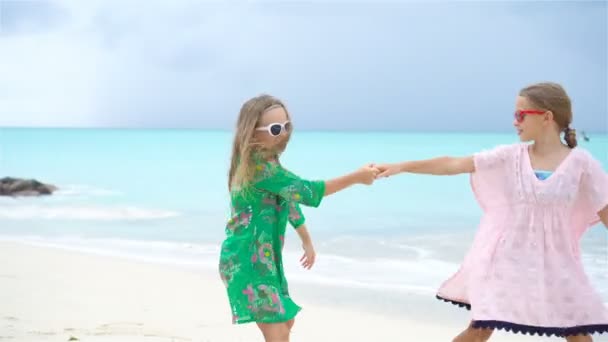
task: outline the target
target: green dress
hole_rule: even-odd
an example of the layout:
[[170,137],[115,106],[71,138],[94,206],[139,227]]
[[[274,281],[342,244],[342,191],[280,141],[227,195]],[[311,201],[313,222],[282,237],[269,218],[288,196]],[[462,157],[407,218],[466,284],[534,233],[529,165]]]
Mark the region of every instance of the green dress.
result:
[[301,308],[290,298],[287,282],[284,275],[282,259],[282,251],[286,227],[288,222],[296,229],[303,224],[305,219],[300,208],[299,204],[318,207],[324,195],[326,184],[322,181],[312,181],[304,180],[283,168],[277,160],[261,160],[256,163],[255,177],[248,187],[231,190],[232,216],[225,229],[226,237],[221,248],[219,267],[220,275],[226,286],[233,317],[233,323],[238,324],[251,322],[268,323],[286,322],[294,318]]

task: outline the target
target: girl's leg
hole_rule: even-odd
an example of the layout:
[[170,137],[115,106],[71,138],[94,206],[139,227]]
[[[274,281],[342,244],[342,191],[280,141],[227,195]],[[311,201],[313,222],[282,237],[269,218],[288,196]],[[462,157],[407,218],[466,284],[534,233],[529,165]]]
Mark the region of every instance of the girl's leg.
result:
[[289,331],[291,331],[292,328],[295,323],[295,319],[292,319],[288,321],[287,320],[286,324]]
[[454,338],[453,342],[484,342],[488,341],[494,331],[491,329],[476,329],[472,327],[472,324],[470,324],[469,327],[460,334],[455,338]]
[[265,339],[265,342],[289,342],[289,334],[290,332],[286,323],[257,323],[257,324],[263,335]]
[[567,342],[591,342],[593,341],[591,336],[587,335],[578,335],[574,336],[570,336],[566,337]]

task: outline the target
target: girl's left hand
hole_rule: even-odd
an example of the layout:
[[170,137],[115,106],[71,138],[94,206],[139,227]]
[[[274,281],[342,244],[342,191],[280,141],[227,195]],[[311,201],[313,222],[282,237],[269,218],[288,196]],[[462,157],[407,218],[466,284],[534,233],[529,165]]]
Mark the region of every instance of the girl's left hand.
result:
[[310,270],[314,264],[315,263],[316,253],[312,244],[312,242],[308,243],[304,243],[302,246],[304,250],[304,253],[300,260],[302,267]]
[[378,175],[377,174],[376,179],[381,178],[385,178],[398,174],[402,172],[399,165],[397,164],[378,164],[374,166],[380,171]]

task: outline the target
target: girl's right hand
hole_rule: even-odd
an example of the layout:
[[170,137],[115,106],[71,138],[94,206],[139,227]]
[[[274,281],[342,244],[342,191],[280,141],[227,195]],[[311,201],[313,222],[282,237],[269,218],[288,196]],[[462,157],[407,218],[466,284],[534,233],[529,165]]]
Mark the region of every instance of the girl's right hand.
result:
[[362,167],[358,170],[356,172],[358,183],[368,185],[374,184],[373,183],[376,178],[376,176],[381,172],[373,165],[375,164],[369,164]]
[[398,174],[402,172],[401,168],[399,164],[379,164],[375,166],[380,172],[377,177],[378,178],[385,178]]

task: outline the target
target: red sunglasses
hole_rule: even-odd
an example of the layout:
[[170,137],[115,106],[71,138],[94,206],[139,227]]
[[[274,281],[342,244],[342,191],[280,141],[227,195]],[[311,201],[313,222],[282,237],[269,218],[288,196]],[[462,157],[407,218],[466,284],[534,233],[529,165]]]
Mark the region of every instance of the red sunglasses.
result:
[[516,110],[514,114],[514,116],[517,122],[521,122],[520,123],[524,121],[526,115],[541,115],[546,113],[546,111],[536,110]]

